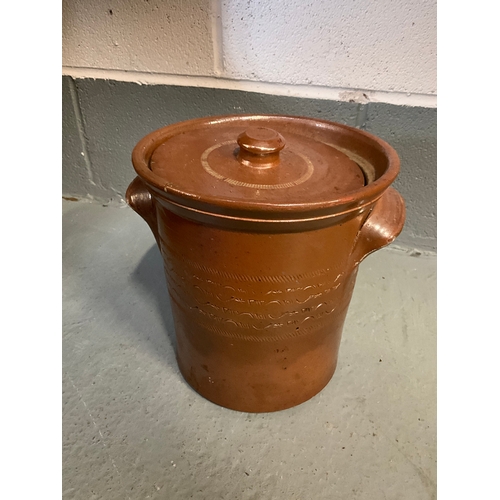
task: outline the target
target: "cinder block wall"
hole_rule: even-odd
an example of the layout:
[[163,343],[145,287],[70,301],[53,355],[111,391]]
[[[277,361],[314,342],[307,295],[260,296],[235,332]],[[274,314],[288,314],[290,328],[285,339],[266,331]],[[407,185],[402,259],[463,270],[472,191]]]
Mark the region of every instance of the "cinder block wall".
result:
[[256,1],[250,0],[63,0],[63,194],[113,204],[122,203],[126,188],[134,176],[130,156],[133,146],[145,134],[164,125],[199,116],[232,113],[263,113],[301,115],[329,119],[365,129],[389,141],[401,155],[402,169],[395,186],[406,198],[408,214],[405,230],[398,240],[399,245],[422,250],[436,250],[436,6],[434,0],[317,0],[310,2],[295,0]]

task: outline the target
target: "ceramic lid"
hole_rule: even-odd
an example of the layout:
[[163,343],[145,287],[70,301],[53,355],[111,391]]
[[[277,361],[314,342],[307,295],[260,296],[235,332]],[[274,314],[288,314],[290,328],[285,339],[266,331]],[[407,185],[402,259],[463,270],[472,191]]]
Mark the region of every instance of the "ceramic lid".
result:
[[[192,120],[165,127],[147,136],[134,148],[133,161],[137,172],[149,183],[150,187],[172,203],[215,214],[238,217],[262,218],[303,219],[325,215],[339,208],[359,207],[369,201],[363,193],[369,183],[375,183],[388,169],[388,161],[366,147],[366,138],[375,137],[348,126],[308,118],[267,115],[236,115]],[[387,186],[397,174],[397,170],[386,180]],[[377,139],[378,150],[381,143],[391,150],[390,146]]]
[[363,172],[357,164],[332,145],[302,134],[294,133],[276,123],[271,124],[265,123],[246,124],[221,122],[208,127],[201,126],[169,138],[153,152],[150,162],[150,169],[165,181],[166,185],[177,190],[188,192],[201,199],[207,196],[233,200],[259,202],[269,204],[293,203],[302,204],[312,201],[328,201],[343,193],[361,188],[365,183]]

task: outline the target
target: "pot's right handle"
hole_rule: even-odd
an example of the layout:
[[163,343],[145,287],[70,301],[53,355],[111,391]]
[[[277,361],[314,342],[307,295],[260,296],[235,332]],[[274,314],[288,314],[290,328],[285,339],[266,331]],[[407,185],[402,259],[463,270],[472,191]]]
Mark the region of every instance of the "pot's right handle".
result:
[[360,230],[353,251],[352,257],[354,266],[358,264],[367,256],[371,253],[391,243],[401,232],[404,225],[406,212],[403,197],[393,188],[389,187],[382,196],[375,204]]
[[129,186],[126,192],[126,200],[130,207],[144,219],[148,224],[155,237],[158,247],[161,248],[159,240],[158,225],[156,210],[151,194],[140,177],[136,177]]

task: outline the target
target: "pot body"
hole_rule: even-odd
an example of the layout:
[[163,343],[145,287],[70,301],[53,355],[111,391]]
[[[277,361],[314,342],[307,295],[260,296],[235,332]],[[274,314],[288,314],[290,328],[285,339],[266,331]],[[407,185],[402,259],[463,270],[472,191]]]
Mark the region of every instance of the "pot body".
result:
[[198,392],[211,401],[225,407],[248,412],[267,412],[288,408],[304,402],[316,394],[328,383],[336,368],[342,329],[355,280],[357,267],[352,260],[352,249],[362,221],[362,215],[341,224],[306,232],[279,233],[231,231],[185,219],[160,206],[158,210],[158,232],[175,322],[178,364],[185,379]]
[[[296,117],[230,116],[195,120],[159,129],[141,140],[133,150],[133,163],[138,176],[129,186],[126,196],[128,203],[149,224],[162,254],[174,318],[179,368],[186,381],[200,394],[212,402],[231,409],[248,412],[271,412],[295,406],[313,397],[329,382],[336,368],[343,325],[351,298],[359,263],[370,253],[390,243],[401,232],[405,218],[404,200],[391,186],[400,167],[397,154],[387,143],[363,131],[335,123]],[[233,126],[242,127],[242,121],[275,126],[292,144],[291,153],[283,153],[283,169],[269,160],[268,150],[277,156],[283,147],[280,134],[268,128],[251,128],[237,137],[240,149],[234,149],[236,141],[204,136],[204,128],[232,125],[223,133],[233,136]],[[325,181],[343,165],[347,167],[345,177],[361,168],[365,181],[364,187],[349,186],[335,194],[343,179]],[[293,141],[302,132],[307,135],[309,154],[315,158],[316,168]],[[251,149],[261,148],[260,154],[268,161],[269,175]],[[301,177],[286,177],[298,164],[307,167]],[[242,179],[224,176],[224,165],[231,167],[230,176],[240,175]],[[230,149],[220,158],[216,156],[226,145]],[[299,163],[290,162],[294,153]],[[327,187],[321,199],[322,183]]]

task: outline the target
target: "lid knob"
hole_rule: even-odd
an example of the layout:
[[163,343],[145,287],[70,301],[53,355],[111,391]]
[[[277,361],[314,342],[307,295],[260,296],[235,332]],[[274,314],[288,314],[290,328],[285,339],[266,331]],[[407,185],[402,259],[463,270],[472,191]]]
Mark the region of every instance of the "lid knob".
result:
[[275,130],[263,127],[249,127],[246,131],[239,135],[237,141],[240,148],[238,155],[238,160],[243,164],[247,166],[266,168],[276,165],[279,161],[279,153],[285,146],[284,138]]

